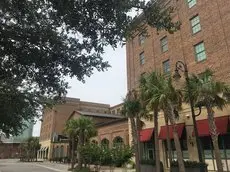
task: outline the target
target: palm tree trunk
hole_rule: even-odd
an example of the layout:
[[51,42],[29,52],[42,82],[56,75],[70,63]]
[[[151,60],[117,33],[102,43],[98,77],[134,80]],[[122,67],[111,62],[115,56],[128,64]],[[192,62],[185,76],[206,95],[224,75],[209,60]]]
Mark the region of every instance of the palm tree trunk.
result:
[[156,168],[156,172],[160,172],[160,158],[159,145],[158,130],[158,109],[154,109],[154,134],[155,150],[155,154]]
[[166,136],[167,138],[166,139],[168,151],[168,154],[170,166],[171,169],[172,157],[172,151],[171,144],[169,136],[169,131],[168,120],[168,116],[166,111],[164,111],[164,115],[166,127]]
[[173,134],[175,145],[176,150],[177,154],[178,163],[179,167],[179,171],[181,172],[185,172],[184,162],[183,159],[183,155],[181,149],[180,143],[178,135],[177,128],[176,124],[174,122],[173,127]]
[[84,144],[84,138],[83,131],[80,131],[79,134],[78,151],[77,151],[78,165],[78,169],[81,169],[82,167],[82,155],[80,150],[80,146],[83,146]]
[[218,140],[218,135],[216,125],[215,126],[214,112],[211,106],[212,105],[208,105],[206,106],[208,115],[209,129],[211,136],[213,144],[214,151],[217,167],[218,172],[223,172],[223,167],[221,158],[221,154],[219,149]]
[[71,168],[73,171],[74,167],[75,159],[74,157],[75,145],[75,139],[73,136],[72,141],[72,145],[71,158]]
[[136,167],[135,165],[136,169],[136,172],[140,172],[140,159],[138,150],[137,139],[137,133],[135,120],[134,118],[130,118],[132,133],[131,131],[132,135],[132,140],[134,149],[135,159]]
[[139,134],[141,130],[142,126],[141,125],[141,121],[139,117],[137,117],[136,120],[137,134],[137,139],[138,151],[140,159],[142,158],[142,151],[140,139],[140,134]]
[[179,171],[181,172],[185,172],[185,168],[184,163],[183,156],[181,148],[178,134],[177,130],[177,126],[175,122],[175,115],[173,110],[173,106],[170,102],[167,104],[167,108],[166,108],[168,113],[166,114],[169,114],[169,118],[170,122],[173,126],[173,134],[175,145],[176,150],[177,154],[177,158],[179,167]]

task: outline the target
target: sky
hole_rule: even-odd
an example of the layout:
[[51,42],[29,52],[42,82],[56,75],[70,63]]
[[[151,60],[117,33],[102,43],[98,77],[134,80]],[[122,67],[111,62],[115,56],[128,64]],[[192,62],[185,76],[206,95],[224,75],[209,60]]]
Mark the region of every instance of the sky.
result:
[[[106,61],[108,61],[111,66],[108,70],[104,72],[100,72],[96,71],[94,73],[91,77],[85,79],[85,83],[80,82],[75,78],[67,78],[70,87],[71,87],[68,91],[67,97],[80,98],[81,101],[87,101],[101,103],[109,104],[112,106],[121,103],[126,94],[127,88],[127,84],[126,61],[126,54],[125,47],[119,47],[114,50],[109,47],[107,47],[103,56]],[[41,124],[39,120],[35,125],[33,131],[33,136],[40,136],[40,128]]]

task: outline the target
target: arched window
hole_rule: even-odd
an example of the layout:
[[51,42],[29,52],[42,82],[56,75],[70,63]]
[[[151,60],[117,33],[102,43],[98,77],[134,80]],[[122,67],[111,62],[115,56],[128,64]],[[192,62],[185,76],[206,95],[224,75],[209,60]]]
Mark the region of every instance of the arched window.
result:
[[119,147],[124,145],[124,143],[123,138],[122,138],[119,136],[118,136],[114,138],[113,141],[113,146],[115,147]]
[[101,146],[107,148],[109,147],[109,140],[105,138],[101,141]]
[[94,144],[98,145],[98,142],[96,140],[92,140],[92,144]]

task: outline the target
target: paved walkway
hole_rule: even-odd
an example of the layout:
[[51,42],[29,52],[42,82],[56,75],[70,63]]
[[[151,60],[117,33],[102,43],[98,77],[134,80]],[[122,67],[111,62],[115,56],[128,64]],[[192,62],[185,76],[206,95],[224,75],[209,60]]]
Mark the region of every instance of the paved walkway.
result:
[[0,172],[68,172],[65,169],[58,166],[59,167],[49,166],[52,164],[48,165],[40,163],[32,162],[19,162],[19,160],[17,159],[12,160],[10,159],[0,159]]
[[[37,163],[38,164],[42,166],[45,166],[49,168],[58,169],[62,171],[68,171],[68,169],[72,166],[69,164],[64,164],[52,162],[51,163],[48,161],[43,161],[45,162]],[[100,172],[134,172],[136,171],[132,169],[132,170],[129,169],[117,168],[110,169],[109,167],[101,167]],[[92,168],[93,170],[93,167]]]
[[60,170],[64,171],[68,171],[68,170],[71,166],[67,164],[55,163],[56,162],[52,163],[54,162],[45,161],[43,162],[37,162],[36,164],[43,166],[45,166],[49,168],[59,169]]

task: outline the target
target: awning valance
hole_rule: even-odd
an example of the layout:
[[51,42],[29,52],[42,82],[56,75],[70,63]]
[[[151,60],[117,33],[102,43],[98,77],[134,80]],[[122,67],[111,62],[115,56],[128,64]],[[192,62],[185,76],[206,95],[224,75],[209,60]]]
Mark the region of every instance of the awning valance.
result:
[[[159,134],[159,138],[163,140],[166,140],[167,138],[167,127],[165,126],[161,126],[160,132]],[[185,125],[184,123],[179,123],[181,124],[176,124],[177,131],[179,138],[181,138]],[[169,127],[169,139],[173,139],[173,126],[171,125],[167,126]]]
[[[223,135],[227,133],[229,121],[229,116],[224,116],[222,117],[216,117],[215,119],[215,123],[217,128],[217,132],[221,135]],[[208,119],[203,119],[205,120],[198,120],[197,123],[198,135],[201,137],[206,136],[210,136],[209,126],[208,121]],[[194,136],[194,133],[193,134]]]
[[140,140],[141,142],[145,142],[149,141],[152,137],[154,129],[155,128],[147,128],[149,129],[144,129],[140,131]]

